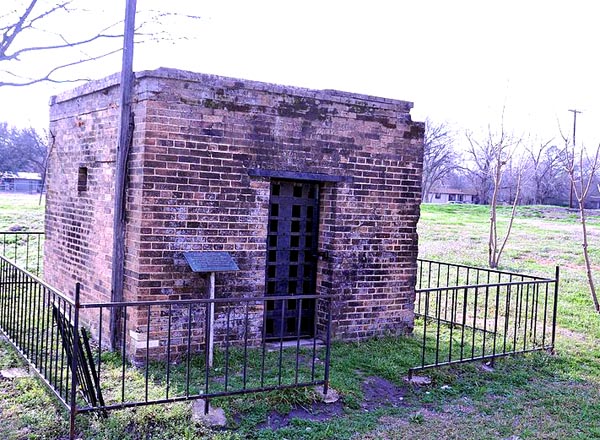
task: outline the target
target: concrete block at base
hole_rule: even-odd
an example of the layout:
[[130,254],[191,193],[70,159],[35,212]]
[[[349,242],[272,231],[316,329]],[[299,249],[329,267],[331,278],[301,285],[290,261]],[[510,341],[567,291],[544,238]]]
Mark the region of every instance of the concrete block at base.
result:
[[413,375],[412,378],[405,378],[405,381],[409,383],[417,386],[421,386],[430,385],[431,383],[431,378],[430,378],[426,376],[421,376]]
[[337,402],[340,398],[340,397],[339,393],[335,390],[329,386],[327,394],[323,394],[323,387],[321,386],[316,386],[314,389],[317,394],[324,403],[333,403]]
[[199,422],[206,426],[213,427],[225,427],[227,424],[227,422],[224,410],[221,408],[214,408],[209,402],[209,410],[207,414],[204,413],[205,407],[205,399],[198,399],[193,403],[192,408],[192,420],[195,422]]

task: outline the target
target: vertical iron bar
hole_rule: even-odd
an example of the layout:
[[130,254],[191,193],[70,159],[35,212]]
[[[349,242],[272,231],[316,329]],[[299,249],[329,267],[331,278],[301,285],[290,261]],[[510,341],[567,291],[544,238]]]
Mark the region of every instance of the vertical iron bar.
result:
[[35,310],[35,305],[33,297],[34,297],[35,282],[28,277],[27,296],[27,323],[26,328],[27,350],[27,354],[29,358],[33,361],[34,357],[33,344],[34,346],[33,335],[33,328],[34,320],[33,318]]
[[284,326],[284,307],[283,300],[279,300],[281,304],[280,331],[279,351],[278,368],[278,385],[281,385],[282,379],[282,372],[283,352],[283,348]]
[[23,299],[22,295],[23,279],[23,274],[20,270],[17,273],[17,279],[18,281],[16,286],[17,292],[16,300],[15,317],[15,321],[13,331],[15,335],[14,339],[18,346],[22,346],[22,342],[21,340],[22,336],[22,332],[20,330],[22,327],[21,319],[22,313],[22,305]]
[[[523,322],[524,320],[523,345],[523,350],[526,350],[527,334],[528,323],[529,295],[530,289],[530,285],[528,282],[527,287],[527,291],[525,297],[525,314]],[[533,312],[532,310],[532,314],[533,316]],[[524,290],[524,285],[523,288]]]
[[536,347],[538,346],[537,341],[538,314],[539,290],[539,284],[533,284],[533,291],[532,296],[533,294],[534,313],[532,315],[532,320],[530,328],[534,329],[533,330],[533,340]]
[[428,263],[428,269],[427,276],[428,274],[427,286],[428,290],[431,286],[432,264],[430,260]]
[[[121,384],[121,402],[123,403],[125,400],[125,387],[126,365],[126,357],[127,323],[127,306],[117,306],[122,316],[123,326],[122,324],[121,343],[121,357],[122,361]],[[117,335],[113,334],[113,338]]]
[[[503,353],[506,353],[506,346],[507,342],[509,325],[510,317],[510,309],[512,301],[512,285],[508,284],[506,287],[506,297],[504,302],[505,304],[504,314],[503,315],[504,320],[503,343],[503,347],[502,349]],[[517,306],[514,308],[518,310]]]
[[[205,371],[204,378],[205,382],[204,387],[204,395],[208,397],[209,391],[209,378],[210,358],[211,356],[210,351],[212,347],[210,346],[210,342],[212,338],[211,331],[212,333],[211,316],[211,308],[214,303],[214,299],[212,298],[206,303],[205,316]],[[208,414],[209,410],[209,398],[205,396],[204,401],[204,415]]]
[[[493,347],[492,356],[496,355],[497,338],[498,326],[498,320],[500,301],[500,287],[498,284],[496,287],[495,314],[494,317],[494,330]],[[493,356],[492,358],[492,362],[493,362],[495,358]]]
[[30,271],[29,267],[29,253],[30,239],[30,235],[28,232],[25,237],[25,247],[26,245],[25,254],[25,262],[24,266],[25,270],[29,272]]
[[40,264],[41,248],[41,244],[42,236],[40,235],[38,235],[37,248],[37,253],[36,270],[36,274],[39,278],[40,274]]
[[[72,342],[73,346],[72,345],[71,370],[70,408],[70,437],[72,440],[75,436],[75,421],[77,413],[77,408],[76,397],[78,381],[77,379],[78,361],[78,354],[80,349],[79,344],[79,337],[74,337]],[[75,294],[75,304],[73,322],[75,332],[78,332],[79,326],[80,290],[80,283],[76,283]]]
[[439,351],[440,341],[441,319],[441,292],[438,288],[437,292],[436,303],[437,312],[436,310],[436,318],[437,324],[436,337],[435,360],[435,365],[439,365]]
[[[225,391],[229,390],[228,389],[229,363],[230,334],[230,320],[232,304],[230,302],[228,305],[226,321],[226,329],[225,352],[225,365],[224,369],[225,377]],[[265,343],[263,339],[263,356],[262,363],[263,377],[264,375],[264,359]],[[263,385],[263,378],[261,375],[261,388]],[[264,320],[263,323],[264,326]]]
[[188,398],[190,394],[189,392],[190,386],[191,366],[190,361],[191,363],[191,339],[192,317],[192,306],[191,302],[188,306],[188,317],[187,324],[188,322],[187,340],[186,359],[185,390],[185,394]]
[[170,386],[171,358],[171,338],[172,316],[172,305],[173,304],[169,303],[168,308],[168,318],[167,341],[167,362],[166,369],[167,367],[166,376],[166,399],[170,398],[169,397]]
[[246,389],[247,383],[248,346],[248,337],[249,315],[249,303],[245,301],[244,336],[244,351],[243,374],[243,389]]
[[487,340],[487,328],[488,312],[488,308],[490,293],[490,288],[489,284],[485,286],[485,299],[483,309],[483,344],[481,348],[481,356],[485,356],[485,344]]
[[[60,373],[58,375],[57,373],[58,387],[62,394],[63,377],[64,365],[66,353],[66,345],[67,343],[61,333],[60,354],[60,367],[58,369]],[[63,316],[67,317],[67,320],[70,321],[70,318],[73,314],[73,307],[69,304],[67,313],[67,303],[61,299],[62,308],[63,308],[62,312]],[[73,339],[78,339],[77,334],[78,328],[74,327]],[[65,388],[65,397],[68,392],[68,384]],[[73,352],[73,356],[77,355],[78,352]],[[68,356],[67,361],[68,363]],[[58,366],[58,359],[57,364]]]
[[329,308],[327,318],[326,341],[326,352],[325,356],[324,377],[324,386],[323,391],[324,395],[327,395],[329,386],[330,364],[331,344],[331,337],[332,315],[332,299],[331,297],[327,300]]
[[35,364],[39,371],[41,365],[40,356],[40,342],[43,336],[40,330],[42,328],[41,315],[41,311],[43,304],[42,299],[43,286],[37,282],[36,287],[36,311],[34,320],[36,324],[35,339]]
[[45,348],[44,377],[49,381],[49,368],[51,369],[51,365],[49,366],[49,361],[51,355],[50,336],[53,327],[52,322],[52,306],[51,295],[50,291],[46,288],[44,288],[45,296],[46,315],[44,321],[46,325],[45,332]]
[[547,281],[544,285],[545,286],[544,307],[543,314],[542,343],[545,347],[547,328],[547,322],[548,306],[549,288],[549,284]]
[[551,345],[554,351],[555,343],[556,332],[557,312],[558,293],[559,285],[560,271],[559,266],[556,266],[555,273],[555,282],[553,311]]
[[148,400],[149,384],[149,351],[150,329],[151,311],[151,307],[149,304],[147,307],[147,312],[146,335],[146,342],[145,365],[145,381],[144,388],[145,386],[144,394],[145,402],[149,401]]
[[521,319],[522,307],[522,293],[520,289],[521,285],[516,285],[517,293],[516,293],[515,316],[515,321],[513,327],[513,343],[512,350],[515,351],[517,346],[518,336],[518,330]]
[[[452,358],[453,340],[453,333],[455,321],[455,313],[454,315],[455,310],[456,294],[457,293],[456,288],[452,288],[450,316],[450,323],[449,327],[450,327],[449,341],[448,362],[451,362]],[[445,307],[445,314],[444,319],[448,320],[447,319],[447,301]],[[449,289],[446,289],[446,293]],[[447,299],[447,294],[446,297]]]
[[[296,335],[296,351],[295,356],[296,354],[295,365],[295,384],[298,384],[299,368],[300,334],[302,314],[302,298],[298,298],[297,310],[298,318],[297,316]],[[316,337],[316,334],[313,335]],[[315,306],[316,309],[316,303]]]
[[[56,327],[53,322],[51,325],[51,332],[50,337],[51,339],[49,348],[50,350],[50,358],[49,379],[50,383],[54,384],[55,375],[53,375],[55,368],[54,355],[56,343],[55,338],[55,329]],[[52,299],[49,310],[50,315],[50,319],[52,319],[52,306],[56,304],[56,296],[52,291]],[[56,329],[56,333],[58,336],[58,329]]]
[[99,310],[98,339],[97,360],[97,370],[98,376],[100,379],[101,375],[102,361],[101,355],[103,338],[103,317],[104,307],[100,307]]
[[311,382],[315,381],[316,353],[317,330],[318,326],[317,325],[317,321],[319,313],[316,312],[320,310],[319,305],[321,302],[316,298],[314,302],[315,306],[315,316],[313,328],[313,333],[314,335],[312,343],[312,348],[311,371]]
[[[445,293],[444,314],[444,319],[448,321],[448,299],[449,289],[445,289]],[[450,281],[450,266],[446,264],[446,287],[450,287],[449,279]],[[452,291],[452,298],[454,298],[454,291]],[[451,307],[451,313],[453,309]],[[438,286],[439,288],[439,284],[438,282]],[[452,328],[451,326],[451,330],[452,332]]]
[[477,325],[477,313],[478,303],[479,287],[476,287],[475,290],[474,298],[473,315],[473,321],[472,338],[471,357],[474,358],[475,354],[475,344]]
[[461,339],[460,356],[460,360],[463,360],[464,356],[465,331],[466,326],[467,312],[467,288],[466,286],[464,290],[463,303],[463,313],[462,320]]
[[466,285],[469,285],[470,281],[470,274],[471,268],[469,267],[467,267],[466,276]]
[[427,321],[429,313],[429,302],[430,292],[428,289],[425,293],[425,309],[423,315],[423,331],[422,346],[421,367],[425,366],[426,341],[427,329]]

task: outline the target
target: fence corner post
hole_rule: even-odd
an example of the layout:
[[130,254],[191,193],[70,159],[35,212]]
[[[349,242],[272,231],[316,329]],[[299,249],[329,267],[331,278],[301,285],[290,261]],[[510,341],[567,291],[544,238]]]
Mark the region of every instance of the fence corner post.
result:
[[[77,413],[77,405],[76,401],[78,381],[77,378],[79,346],[79,338],[76,336],[71,339],[73,346],[72,346],[71,373],[70,405],[70,432],[69,436],[70,440],[75,439],[75,421]],[[79,327],[80,292],[81,285],[78,281],[76,284],[74,301],[75,303],[73,315],[73,323],[75,334],[77,334]],[[67,341],[63,341],[63,343],[67,343]]]
[[324,375],[324,379],[323,394],[327,396],[329,389],[329,384],[331,353],[331,342],[332,322],[333,310],[332,312],[333,304],[333,299],[331,296],[327,299],[328,305],[327,321],[326,334],[326,351],[325,358]]
[[555,287],[554,291],[553,310],[552,327],[552,331],[551,342],[552,350],[554,353],[555,347],[556,328],[557,316],[558,291],[559,290],[560,266],[557,265],[555,271]]

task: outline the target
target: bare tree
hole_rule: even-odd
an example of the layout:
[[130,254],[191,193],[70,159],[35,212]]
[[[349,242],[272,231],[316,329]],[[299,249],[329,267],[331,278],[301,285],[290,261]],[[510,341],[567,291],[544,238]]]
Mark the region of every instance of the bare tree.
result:
[[[3,0],[3,10],[0,14],[0,86],[24,86],[42,82],[77,82],[88,78],[75,78],[68,73],[71,67],[99,60],[121,51],[122,27],[122,20],[102,16],[108,21],[104,21],[90,10],[92,3],[78,0]],[[174,16],[195,19],[199,17],[147,10],[139,12],[142,18],[136,28],[137,43],[142,42],[179,39],[171,27],[161,26]],[[77,31],[73,23],[81,21],[83,16],[90,18],[90,26],[84,26],[85,31]]]
[[[480,204],[489,204],[491,198],[493,186],[493,174],[492,170],[494,159],[493,144],[490,143],[488,138],[485,142],[480,142],[474,138],[473,133],[467,132],[466,136],[469,144],[466,152],[471,166],[464,167],[467,177],[471,182],[472,186],[477,192],[477,196]],[[488,137],[491,136],[488,126]]]
[[0,174],[4,172],[33,171],[41,173],[45,172],[45,165],[47,153],[47,143],[45,137],[32,128],[20,129],[10,127],[5,123],[0,123]]
[[453,135],[445,123],[435,124],[430,119],[426,119],[425,124],[424,154],[423,163],[423,178],[422,182],[423,192],[423,200],[427,200],[432,189],[456,169],[456,155],[453,144],[454,140]]
[[514,168],[516,176],[516,180],[512,192],[512,209],[507,228],[501,239],[498,234],[498,228],[497,207],[499,202],[500,192],[504,184],[505,173],[515,158],[515,151],[521,143],[521,139],[506,132],[504,124],[504,110],[503,108],[500,129],[495,133],[489,124],[486,136],[480,140],[476,139],[471,133],[467,133],[467,138],[469,145],[467,152],[470,156],[472,161],[472,167],[469,172],[476,180],[475,185],[483,202],[489,201],[490,209],[490,224],[488,240],[488,263],[491,268],[497,268],[502,254],[509,238],[516,213],[516,209],[520,195],[524,167],[520,160]]
[[556,201],[560,199],[568,189],[565,187],[564,178],[564,169],[561,163],[561,152],[559,148],[551,142],[553,140],[550,140],[529,145],[526,149],[531,172],[528,179],[531,187],[529,194],[528,201],[533,204],[546,204],[551,200]]
[[569,177],[574,197],[577,202],[580,221],[582,228],[582,248],[583,252],[587,278],[591,296],[596,312],[600,313],[600,303],[597,296],[591,265],[588,247],[588,236],[585,203],[587,197],[600,167],[600,144],[596,149],[592,157],[587,155],[584,148],[581,148],[576,158],[575,148],[570,149],[568,139],[563,136],[565,143],[565,147],[562,152],[561,159],[564,166]]

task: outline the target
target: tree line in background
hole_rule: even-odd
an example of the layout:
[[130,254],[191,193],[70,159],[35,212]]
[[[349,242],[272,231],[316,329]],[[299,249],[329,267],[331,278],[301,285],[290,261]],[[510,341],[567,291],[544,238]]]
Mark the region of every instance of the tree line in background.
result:
[[[488,265],[492,268],[497,268],[511,232],[518,204],[563,205],[577,210],[581,226],[582,250],[590,293],[595,311],[600,313],[600,303],[596,290],[589,247],[586,208],[600,208],[600,182],[597,174],[600,168],[600,145],[590,150],[576,144],[574,131],[572,139],[561,132],[561,141],[557,143],[552,140],[538,140],[523,136],[516,136],[505,129],[503,108],[500,124],[494,129],[490,124],[483,134],[475,135],[471,132],[465,132],[463,149],[457,148],[458,139],[445,124],[436,124],[427,119],[425,132],[423,175],[423,201],[431,201],[431,192],[442,191],[444,187],[475,192],[478,203],[489,205],[490,217],[488,244]],[[511,205],[512,209],[507,222],[499,232],[497,209],[499,204]]]
[[11,127],[6,123],[0,123],[0,176],[4,173],[29,172],[44,173],[46,164],[47,148],[47,140],[45,135],[38,133],[34,128],[26,128],[22,129]]
[[[497,127],[488,126],[486,131],[477,135],[468,130],[463,134],[452,131],[446,123],[437,123],[427,120],[425,131],[423,169],[423,202],[433,201],[435,193],[449,189],[471,192],[476,203],[486,205],[496,204],[507,205],[556,205],[578,208],[571,176],[588,176],[592,170],[594,151],[587,157],[585,149],[575,149],[570,138],[541,140],[525,136],[517,136],[507,131],[502,120]],[[582,201],[587,208],[598,208],[600,201],[596,175]],[[573,157],[583,154],[582,160],[573,161]]]

